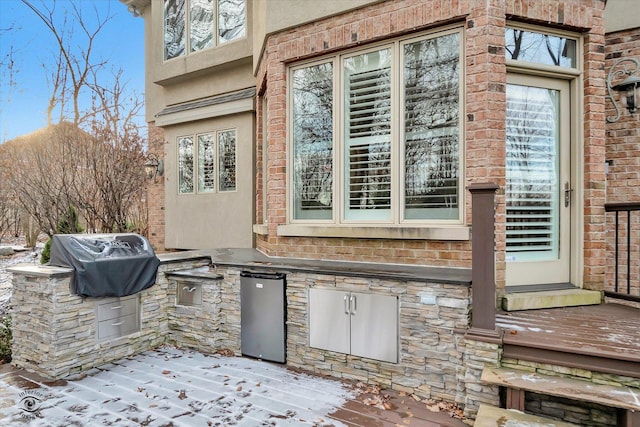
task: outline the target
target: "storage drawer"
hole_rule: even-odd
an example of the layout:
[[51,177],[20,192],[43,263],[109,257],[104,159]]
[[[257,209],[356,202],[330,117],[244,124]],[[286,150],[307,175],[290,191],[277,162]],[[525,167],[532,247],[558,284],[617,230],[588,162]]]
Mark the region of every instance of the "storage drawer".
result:
[[124,336],[137,331],[139,329],[138,324],[138,317],[136,312],[128,315],[113,319],[100,321],[98,324],[98,338],[102,340]]
[[202,285],[188,282],[183,282],[177,281],[177,304],[180,305],[191,306],[195,306],[202,305]]
[[111,319],[113,319],[137,313],[138,297],[135,295],[133,296],[111,299],[97,305],[97,318],[99,322]]

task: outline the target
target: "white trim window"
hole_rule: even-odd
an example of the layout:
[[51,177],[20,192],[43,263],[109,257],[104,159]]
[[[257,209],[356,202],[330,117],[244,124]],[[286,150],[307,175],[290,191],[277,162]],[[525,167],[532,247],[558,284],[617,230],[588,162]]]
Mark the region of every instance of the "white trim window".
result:
[[[192,194],[196,192],[196,182],[197,184],[197,193],[218,193],[235,191],[237,174],[236,163],[237,152],[236,145],[237,133],[235,129],[179,137],[177,141],[178,155],[178,194]],[[194,171],[197,171],[197,176],[194,176]],[[197,145],[193,143],[197,140]]]
[[540,65],[546,65],[567,68],[577,68],[577,39],[565,36],[552,34],[528,29],[523,29],[516,27],[507,27],[505,31],[505,52],[507,60],[520,61]]
[[398,40],[365,50],[346,53],[323,60],[290,68],[290,149],[291,157],[290,222],[304,222],[352,224],[462,223],[462,149],[461,145],[462,71],[462,30],[452,30],[410,39]]
[[246,0],[164,0],[164,60],[171,59],[212,47],[234,40],[245,37],[246,33]]

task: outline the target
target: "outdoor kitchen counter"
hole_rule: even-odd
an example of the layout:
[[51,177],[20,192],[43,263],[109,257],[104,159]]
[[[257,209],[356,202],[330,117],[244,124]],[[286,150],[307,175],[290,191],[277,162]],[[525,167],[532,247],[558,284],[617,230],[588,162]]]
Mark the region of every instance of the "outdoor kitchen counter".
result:
[[172,277],[193,278],[211,280],[220,280],[224,279],[224,276],[215,272],[215,269],[211,269],[208,265],[203,267],[191,268],[183,270],[169,271],[165,273],[167,276]]
[[294,258],[272,257],[266,255],[255,249],[215,249],[165,253],[157,255],[162,264],[183,261],[191,259],[209,258],[214,266],[231,266],[253,271],[304,272],[323,274],[422,282],[426,282],[467,286],[471,286],[471,269],[463,268],[434,267],[414,265],[383,264],[343,261],[317,260]]

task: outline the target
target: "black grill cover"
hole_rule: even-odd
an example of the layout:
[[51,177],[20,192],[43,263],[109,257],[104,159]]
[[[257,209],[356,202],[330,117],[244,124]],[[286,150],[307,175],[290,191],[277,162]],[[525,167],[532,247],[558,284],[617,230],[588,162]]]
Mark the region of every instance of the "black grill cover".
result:
[[160,262],[148,241],[142,236],[135,234],[76,234],[68,235],[58,234],[53,236],[51,244],[50,265],[73,268],[75,271],[72,283],[72,292],[78,295],[89,297],[111,297],[132,295],[150,287],[155,283],[158,266]]

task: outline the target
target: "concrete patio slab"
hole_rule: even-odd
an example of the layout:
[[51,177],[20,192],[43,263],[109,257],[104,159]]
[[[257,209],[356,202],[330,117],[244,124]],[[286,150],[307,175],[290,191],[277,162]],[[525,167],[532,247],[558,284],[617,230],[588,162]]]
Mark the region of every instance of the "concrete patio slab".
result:
[[434,410],[434,402],[426,403],[413,396],[364,384],[337,380],[295,371],[282,365],[246,358],[202,354],[195,351],[164,347],[91,370],[75,378],[50,382],[5,364],[0,366],[0,426],[163,426],[168,427],[189,426],[301,426],[394,427],[398,426],[437,427],[467,427],[464,422],[453,417],[448,410]]
[[196,352],[171,348],[162,348],[92,370],[79,378],[52,384],[10,371],[0,375],[0,425],[77,426],[99,425],[118,426],[304,426],[342,426],[346,425],[329,416],[355,394],[353,388],[341,382],[290,371],[282,366],[246,358],[202,355]]

